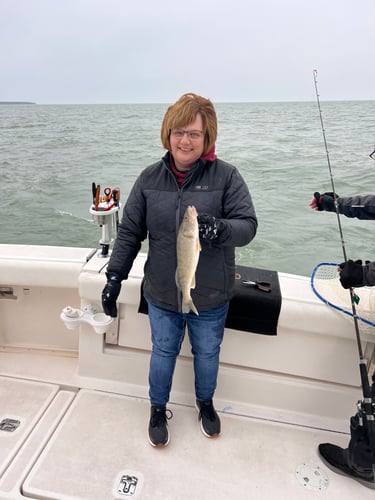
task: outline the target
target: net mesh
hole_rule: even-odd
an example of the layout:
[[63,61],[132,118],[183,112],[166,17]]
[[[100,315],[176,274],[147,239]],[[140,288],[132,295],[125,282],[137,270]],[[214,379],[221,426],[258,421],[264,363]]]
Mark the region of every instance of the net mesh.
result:
[[[322,301],[333,307],[346,313],[345,315],[349,320],[353,321],[352,316],[352,311],[351,296],[349,291],[343,288],[339,280],[338,264],[328,263],[322,263],[315,268],[312,275],[311,282],[313,290]],[[361,321],[361,331],[375,335],[375,287],[363,287],[354,289],[354,295],[358,297],[358,303],[355,304],[357,318]]]

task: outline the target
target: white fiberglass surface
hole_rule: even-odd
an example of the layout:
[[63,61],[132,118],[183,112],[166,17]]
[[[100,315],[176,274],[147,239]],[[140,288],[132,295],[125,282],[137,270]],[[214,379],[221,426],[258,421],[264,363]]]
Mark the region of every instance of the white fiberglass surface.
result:
[[13,378],[0,376],[0,477],[20,448],[54,397],[59,388],[58,386],[41,382],[35,382]]
[[[347,435],[239,416],[221,412],[222,434],[217,438],[208,439],[201,433],[196,410],[191,406],[169,404],[174,416],[169,422],[170,444],[163,448],[152,448],[147,439],[149,404],[147,400],[82,389],[24,483],[23,490],[27,497],[60,500],[100,500],[128,498],[124,493],[119,493],[119,485],[132,478],[135,485],[131,498],[173,500],[203,498],[207,500],[234,499],[279,500],[322,498],[332,500],[359,498],[373,498],[373,492],[351,480],[333,473],[322,464],[317,454],[317,445],[321,442],[332,442],[344,446],[348,440]],[[300,465],[308,464],[308,470],[320,469],[327,482],[321,490],[307,488],[306,480],[301,482],[296,471],[307,470]]]

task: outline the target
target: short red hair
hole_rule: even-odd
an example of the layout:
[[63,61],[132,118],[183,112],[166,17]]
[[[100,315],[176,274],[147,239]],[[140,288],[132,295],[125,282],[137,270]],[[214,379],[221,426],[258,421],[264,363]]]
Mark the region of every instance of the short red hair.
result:
[[210,100],[193,93],[185,93],[175,103],[168,108],[164,116],[161,129],[161,141],[165,149],[171,151],[170,138],[171,129],[181,128],[194,122],[198,114],[201,116],[203,125],[204,139],[204,146],[203,155],[207,154],[215,144],[217,137],[217,118],[215,108]]

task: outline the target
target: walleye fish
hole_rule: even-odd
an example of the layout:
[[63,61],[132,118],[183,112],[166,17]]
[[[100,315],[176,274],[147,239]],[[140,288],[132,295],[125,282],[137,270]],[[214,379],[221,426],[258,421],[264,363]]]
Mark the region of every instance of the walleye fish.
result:
[[177,257],[176,284],[178,288],[182,293],[182,313],[188,313],[191,309],[197,316],[199,314],[192,300],[190,290],[195,287],[195,274],[199,259],[201,248],[199,238],[199,233],[197,216],[197,212],[195,206],[188,206],[185,212],[183,220],[180,226],[177,238]]

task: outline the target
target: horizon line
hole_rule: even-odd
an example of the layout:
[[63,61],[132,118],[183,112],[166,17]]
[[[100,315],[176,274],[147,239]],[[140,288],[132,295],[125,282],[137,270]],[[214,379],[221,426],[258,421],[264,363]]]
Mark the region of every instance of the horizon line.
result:
[[[0,105],[9,105],[13,104],[22,105],[151,105],[168,105],[172,103],[165,101],[134,101],[120,102],[116,101],[106,102],[43,102],[19,100],[6,100],[0,101]],[[211,99],[214,104],[255,104],[288,103],[306,103],[315,102],[315,99],[289,100],[218,100],[218,101]],[[374,101],[375,98],[358,98],[354,99],[321,99],[322,102],[351,102]]]

